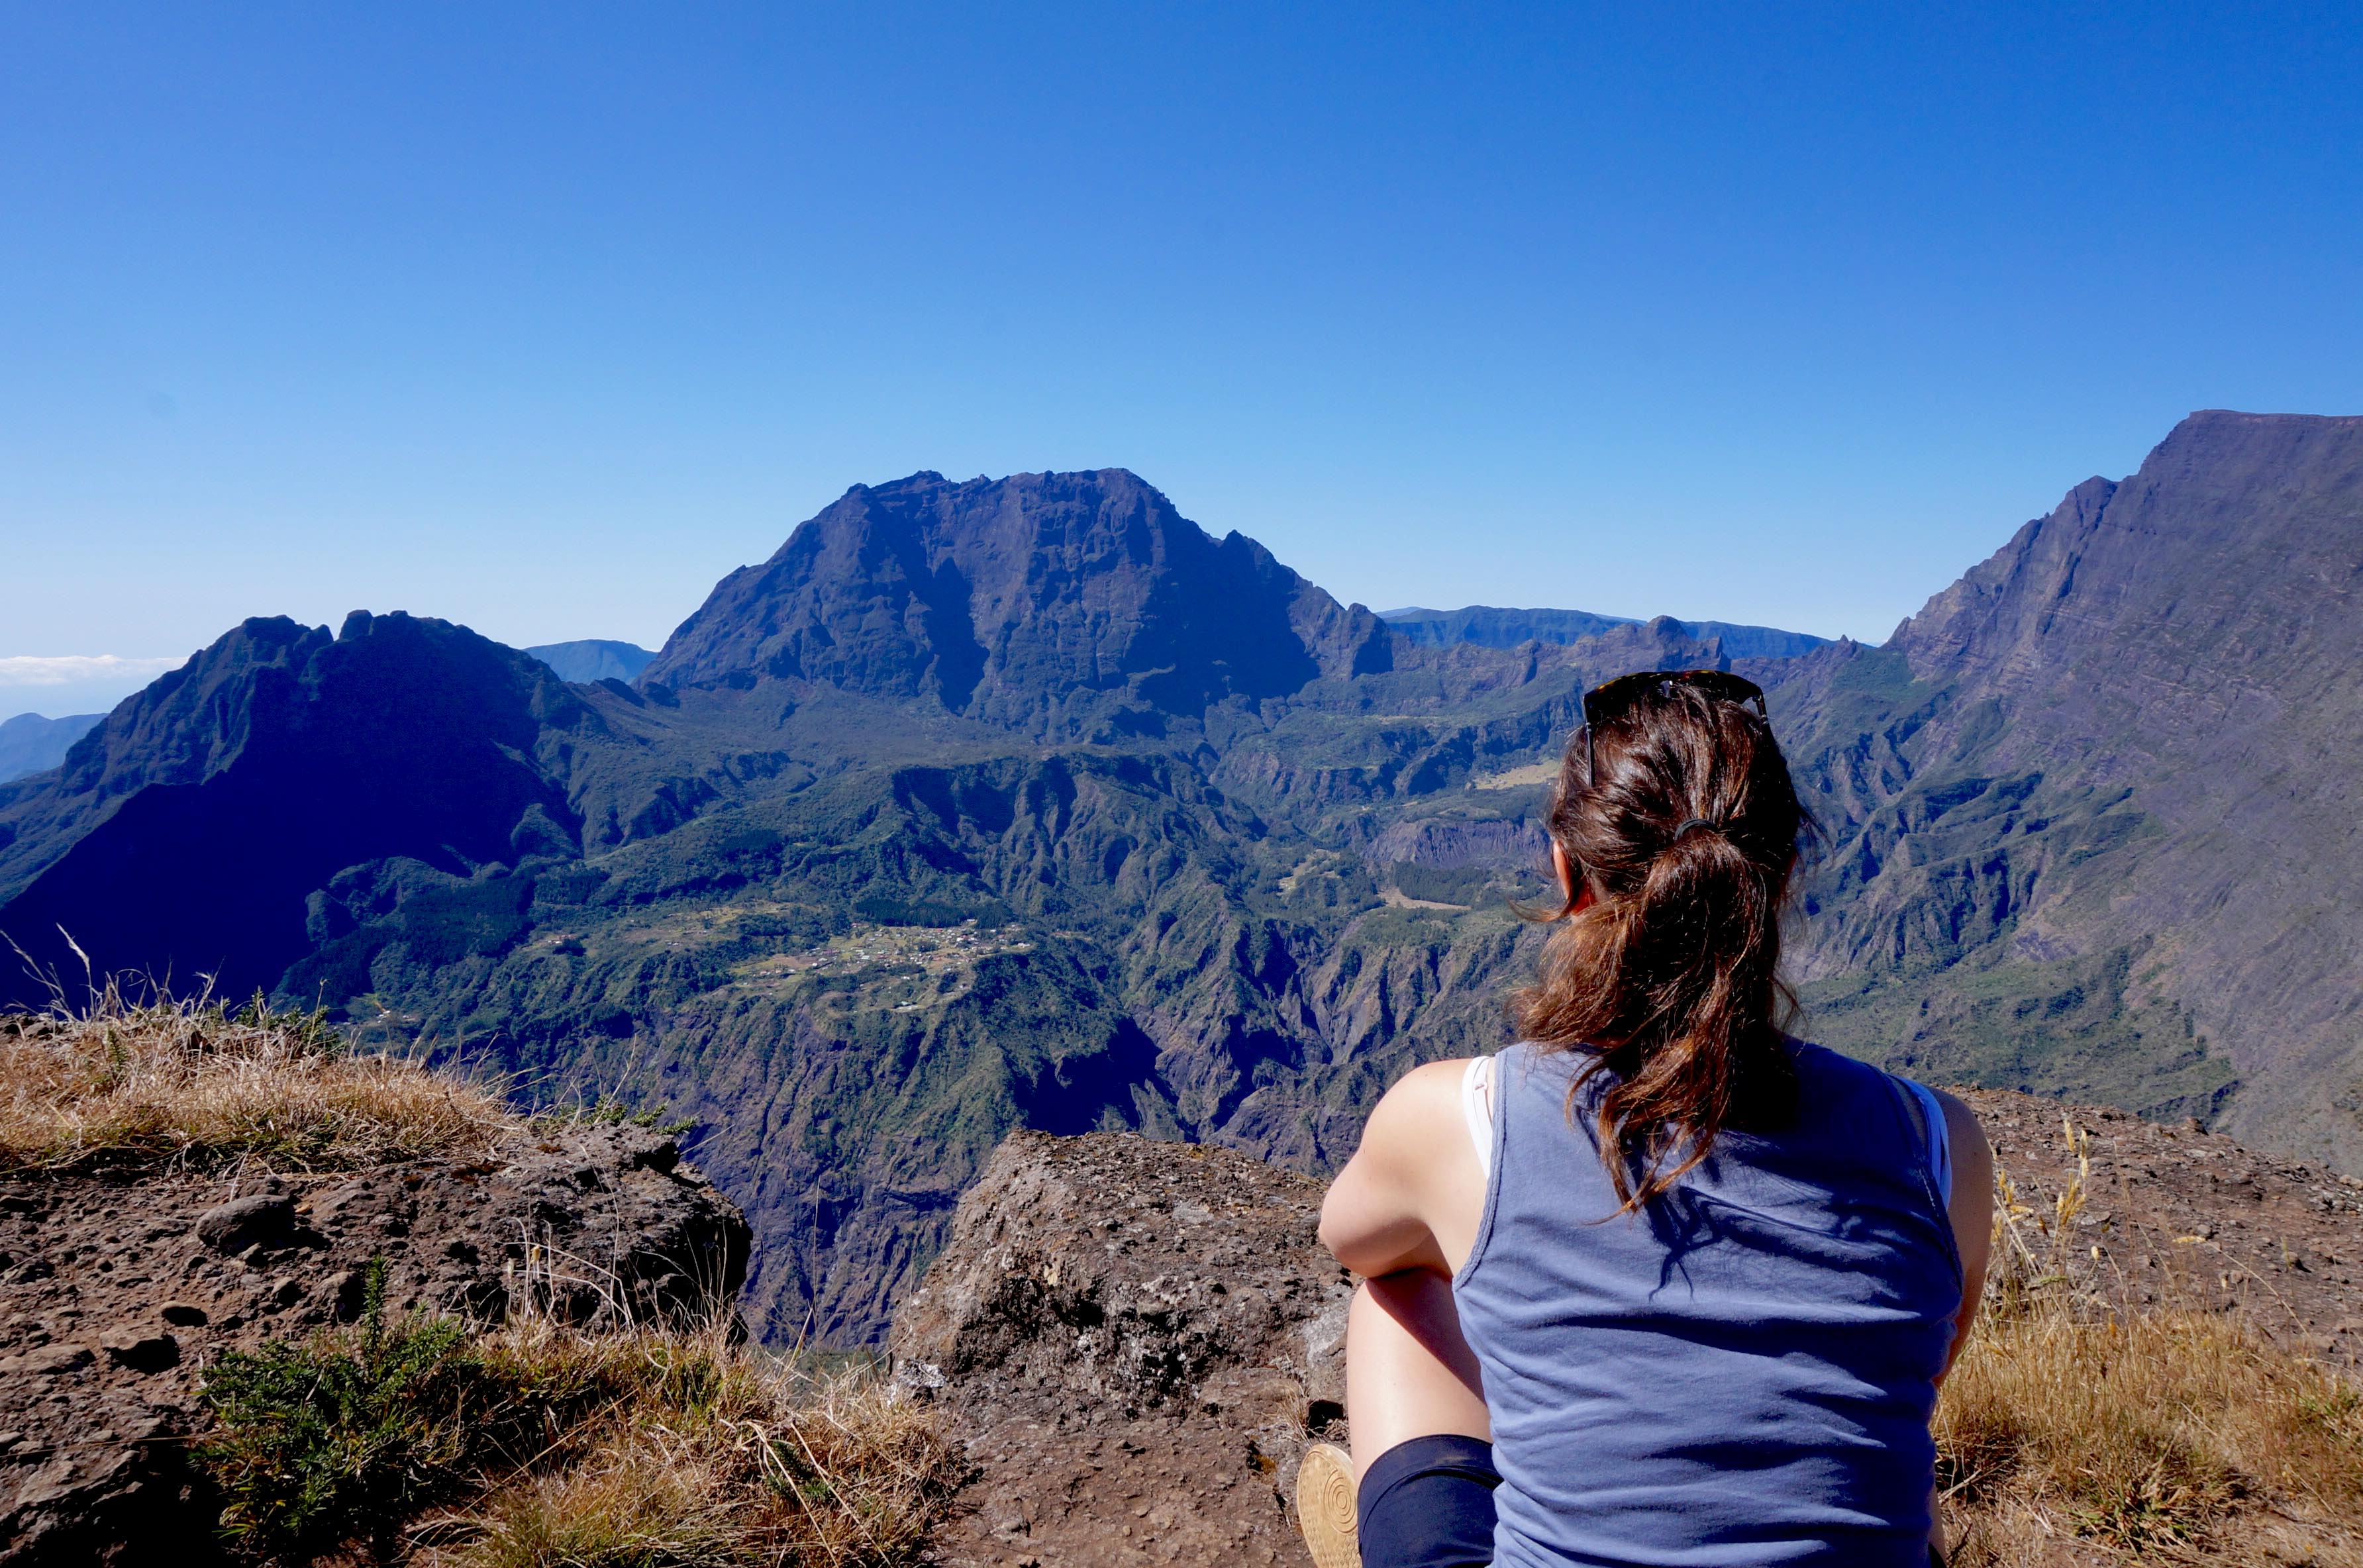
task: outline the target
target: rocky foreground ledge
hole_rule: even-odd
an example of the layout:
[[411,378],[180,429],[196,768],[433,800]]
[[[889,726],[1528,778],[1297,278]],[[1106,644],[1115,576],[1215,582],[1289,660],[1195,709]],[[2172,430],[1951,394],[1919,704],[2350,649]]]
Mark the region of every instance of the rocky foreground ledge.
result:
[[246,1349],[357,1316],[371,1260],[383,1259],[386,1304],[496,1323],[525,1291],[537,1309],[585,1324],[627,1313],[649,1321],[734,1298],[746,1273],[749,1233],[742,1216],[680,1160],[672,1140],[637,1125],[545,1126],[478,1156],[427,1158],[310,1176],[19,1171],[0,1177],[0,1564],[183,1561],[213,1542],[217,1503],[208,1506],[187,1462],[187,1442],[203,1426],[199,1375],[227,1349]]
[[1267,1563],[1304,1560],[1289,1511],[1289,1485],[1310,1435],[1343,1419],[1343,1326],[1352,1281],[1315,1240],[1321,1184],[1228,1150],[1101,1133],[1066,1139],[1023,1132],[1008,1138],[960,1206],[948,1248],[896,1316],[891,1343],[906,1384],[932,1392],[976,1469],[937,1548],[949,1564]]
[[[891,1342],[904,1383],[931,1396],[974,1468],[937,1547],[947,1564],[1301,1563],[1290,1494],[1297,1462],[1313,1436],[1343,1434],[1342,1330],[1351,1282],[1315,1239],[1321,1184],[1229,1151],[1103,1133],[1064,1140],[1025,1132],[1010,1137],[960,1203],[948,1248],[896,1316]],[[2363,1184],[2322,1169],[2253,1153],[2224,1137],[2015,1094],[1971,1091],[2013,1194],[1992,1289],[2076,1311],[2182,1313],[2242,1325],[2273,1364],[2354,1372],[2363,1347]],[[2027,1481],[2015,1491],[1974,1492],[1970,1562],[2031,1565],[2144,1561],[2141,1540],[2079,1534],[2093,1507]],[[2259,1494],[2197,1507],[2174,1562],[2363,1562],[2363,1539],[2335,1508],[2298,1525]],[[2088,1364],[2061,1352],[2060,1375],[2105,1365],[2116,1352],[2097,1344]],[[2342,1429],[2328,1437],[2363,1454],[2363,1443]]]

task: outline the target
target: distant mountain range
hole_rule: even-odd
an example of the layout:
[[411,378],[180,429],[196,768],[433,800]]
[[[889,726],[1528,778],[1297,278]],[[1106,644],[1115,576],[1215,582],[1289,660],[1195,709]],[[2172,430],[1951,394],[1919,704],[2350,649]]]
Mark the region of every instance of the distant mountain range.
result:
[[[1380,612],[1381,617],[1415,644],[1431,646],[1462,643],[1505,649],[1531,641],[1567,645],[1621,625],[1640,624],[1629,619],[1560,609],[1509,609],[1478,605],[1449,611],[1411,608]],[[1716,641],[1729,658],[1791,657],[1826,645],[1828,639],[1774,628],[1713,622],[1674,623],[1683,634],[1701,642]]]
[[656,653],[627,642],[588,639],[530,646],[522,650],[546,664],[565,681],[588,684],[607,679],[630,683],[656,658]]
[[70,745],[103,720],[101,714],[80,714],[53,719],[29,712],[0,722],[0,784],[61,765]]
[[951,1202],[1005,1129],[1117,1127],[1226,1143],[1315,1169],[1343,1156],[1372,1099],[1412,1061],[1499,1044],[1502,991],[1541,940],[1503,901],[1536,889],[1548,773],[1591,683],[1628,669],[1722,663],[1758,679],[1825,832],[1796,949],[1814,1034],[1928,1077],[2034,1089],[2224,1123],[2253,1143],[2363,1165],[2362,942],[2346,898],[2363,854],[2342,801],[2363,710],[2346,667],[2363,638],[2363,420],[2199,414],[2127,480],[2089,480],[1874,649],[1843,640],[1771,657],[1792,634],[1661,620],[1584,628],[1533,612],[1463,611],[1450,637],[1342,605],[1240,536],[1209,536],[1126,470],[859,486],[717,589],[637,679],[567,684],[549,665],[441,621],[357,614],[338,632],[252,620],[115,711],[59,770],[0,786],[0,930],[69,977],[81,971],[61,925],[94,960],[329,1005],[364,1038],[463,1057],[539,1084],[662,1099],[703,1124],[700,1161],[753,1216],[760,1242],[749,1298],[776,1331],[865,1340],[940,1239]]

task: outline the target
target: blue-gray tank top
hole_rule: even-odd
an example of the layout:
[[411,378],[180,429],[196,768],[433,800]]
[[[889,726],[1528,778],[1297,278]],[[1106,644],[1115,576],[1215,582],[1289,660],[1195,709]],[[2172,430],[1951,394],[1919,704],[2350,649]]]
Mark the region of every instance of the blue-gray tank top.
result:
[[1769,1564],[1926,1568],[1934,1450],[1927,1426],[1962,1292],[1961,1260],[1899,1079],[1816,1045],[1796,1046],[1799,1115],[1773,1134],[1725,1133],[1709,1157],[1646,1212],[1624,1215],[1597,1149],[1592,1112],[1610,1079],[1594,1077],[1569,1114],[1569,1088],[1585,1059],[1519,1044],[1503,1052],[1495,1069],[1493,1140],[1484,1215],[1469,1259],[1452,1282],[1463,1332],[1481,1364],[1498,1470],[1496,1568],[1753,1568]]

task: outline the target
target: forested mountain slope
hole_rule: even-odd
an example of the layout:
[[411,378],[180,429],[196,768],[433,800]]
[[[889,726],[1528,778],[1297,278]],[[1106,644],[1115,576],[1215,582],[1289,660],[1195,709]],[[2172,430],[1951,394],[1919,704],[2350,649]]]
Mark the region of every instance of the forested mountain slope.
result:
[[1505,901],[1535,890],[1549,769],[1592,682],[1634,668],[1735,663],[1758,678],[1827,834],[1797,946],[1816,1033],[1925,1074],[2228,1120],[2256,1143],[2349,1156],[2344,1025],[2356,929],[2335,899],[2349,868],[2336,757],[2356,756],[2357,693],[2337,667],[2363,536],[2359,422],[2196,415],[2123,486],[2090,482],[1875,650],[1847,643],[1745,661],[1681,623],[1618,624],[1563,644],[1422,646],[1292,573],[1250,540],[1209,536],[1124,470],[859,487],[718,588],[636,684],[563,685],[538,663],[443,623],[362,617],[341,635],[255,622],[118,711],[62,773],[0,789],[0,930],[54,959],[64,923],[102,967],[205,968],[334,1007],[360,1032],[560,1085],[664,1099],[703,1125],[699,1159],[756,1222],[753,1315],[843,1342],[874,1335],[986,1154],[1009,1127],[1118,1128],[1228,1143],[1310,1169],[1342,1157],[1374,1097],[1412,1061],[1499,1044],[1502,994],[1541,937]]

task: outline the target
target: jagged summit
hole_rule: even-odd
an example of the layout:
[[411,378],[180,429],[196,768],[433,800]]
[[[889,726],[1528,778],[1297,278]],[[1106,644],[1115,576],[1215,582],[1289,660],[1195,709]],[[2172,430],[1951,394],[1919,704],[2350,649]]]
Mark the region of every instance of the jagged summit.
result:
[[1317,679],[1387,668],[1392,644],[1376,615],[1338,602],[1236,531],[1218,540],[1179,513],[1166,497],[1127,469],[949,481],[930,471],[879,486],[859,485],[795,531],[769,561],[731,573],[674,635],[641,679],[647,687],[740,688],[769,680],[804,680],[896,701],[932,700],[953,712],[1015,728],[1074,734],[1113,713],[1148,730],[1227,699],[1285,697]]

